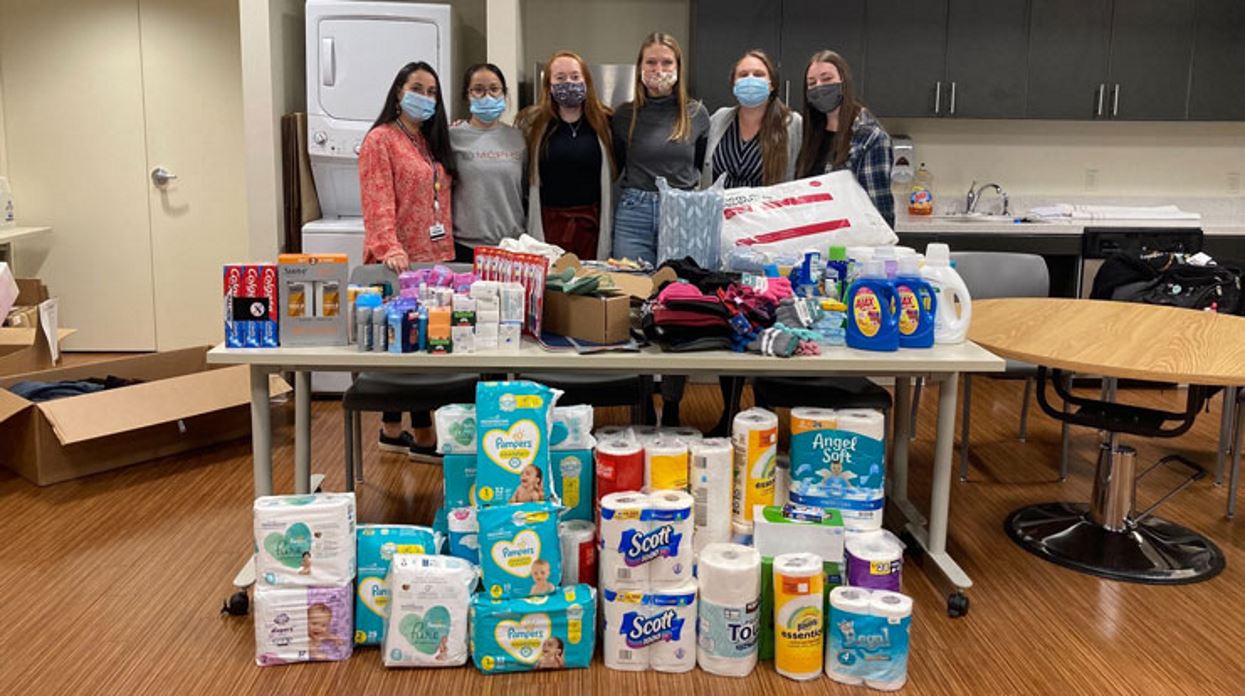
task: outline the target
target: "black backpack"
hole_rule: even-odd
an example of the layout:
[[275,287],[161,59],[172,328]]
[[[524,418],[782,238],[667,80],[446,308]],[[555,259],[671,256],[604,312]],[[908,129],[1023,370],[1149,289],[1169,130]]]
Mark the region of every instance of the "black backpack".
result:
[[1231,265],[1197,266],[1183,263],[1178,256],[1171,254],[1154,254],[1141,258],[1125,254],[1117,254],[1107,259],[1095,279],[1091,294],[1093,298],[1161,305],[1203,310],[1210,309],[1225,314],[1242,314],[1242,271]]

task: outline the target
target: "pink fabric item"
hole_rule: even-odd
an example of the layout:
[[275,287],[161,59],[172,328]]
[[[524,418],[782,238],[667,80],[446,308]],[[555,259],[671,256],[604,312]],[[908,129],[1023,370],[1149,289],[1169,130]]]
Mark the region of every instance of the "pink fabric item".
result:
[[767,286],[765,289],[759,292],[760,296],[767,298],[777,304],[782,300],[794,296],[789,279],[782,277],[775,278],[766,278]]
[[658,303],[665,303],[674,300],[699,301],[712,303],[716,303],[719,301],[717,297],[703,294],[698,288],[690,283],[684,282],[672,282],[659,292],[657,299]]

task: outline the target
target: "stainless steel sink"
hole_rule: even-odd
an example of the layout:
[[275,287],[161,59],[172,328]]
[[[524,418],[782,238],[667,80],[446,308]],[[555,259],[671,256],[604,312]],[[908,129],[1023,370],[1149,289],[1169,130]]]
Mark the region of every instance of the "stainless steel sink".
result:
[[997,215],[981,213],[950,213],[941,215],[935,216],[936,219],[949,222],[972,222],[1002,224],[1014,222],[1014,217],[1009,215]]

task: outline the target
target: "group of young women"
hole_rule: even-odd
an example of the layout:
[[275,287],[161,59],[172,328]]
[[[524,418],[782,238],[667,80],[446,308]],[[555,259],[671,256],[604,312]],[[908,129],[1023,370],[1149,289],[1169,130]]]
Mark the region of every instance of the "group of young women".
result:
[[[467,68],[460,97],[471,112],[468,120],[449,126],[438,74],[425,62],[408,63],[396,75],[381,112],[361,146],[359,166],[365,233],[364,263],[382,263],[399,272],[416,262],[472,261],[473,248],[526,232],[587,259],[627,258],[655,263],[659,206],[656,179],[663,176],[672,187],[688,190],[708,185],[725,175],[725,187],[761,186],[843,169],[850,169],[888,223],[894,225],[894,202],[890,187],[891,143],[885,131],[857,98],[848,64],[829,49],[812,55],[804,73],[804,113],[793,112],[778,96],[779,74],[771,58],[760,50],[749,50],[736,63],[729,76],[738,105],[720,109],[711,116],[687,91],[685,62],[677,41],[666,33],[652,33],[642,43],[637,61],[634,99],[613,112],[599,101],[586,63],[575,52],[559,51],[547,63],[539,102],[521,112],[513,127],[500,122],[510,91],[500,68],[484,62]],[[425,416],[413,417],[416,437],[401,431],[399,414],[387,414],[380,442],[389,449],[425,450],[432,439]]]

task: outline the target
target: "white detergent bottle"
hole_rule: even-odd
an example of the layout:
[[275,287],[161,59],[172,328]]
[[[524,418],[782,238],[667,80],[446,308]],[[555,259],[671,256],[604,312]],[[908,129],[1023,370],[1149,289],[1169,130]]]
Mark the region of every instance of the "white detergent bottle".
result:
[[925,264],[922,270],[922,277],[932,285],[937,294],[935,326],[935,344],[955,344],[965,342],[971,321],[971,296],[962,278],[950,265],[949,248],[945,243],[931,243],[926,247]]

